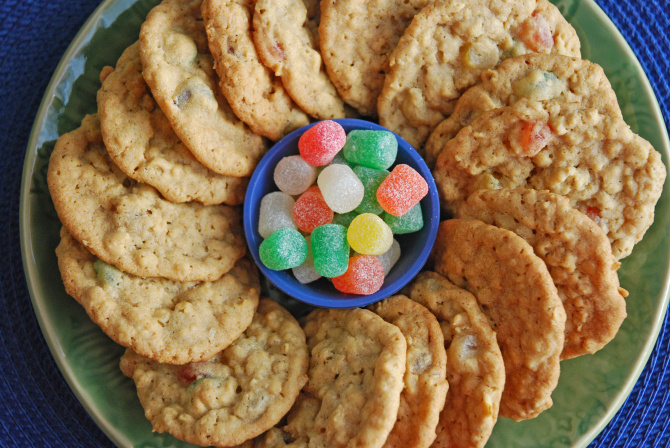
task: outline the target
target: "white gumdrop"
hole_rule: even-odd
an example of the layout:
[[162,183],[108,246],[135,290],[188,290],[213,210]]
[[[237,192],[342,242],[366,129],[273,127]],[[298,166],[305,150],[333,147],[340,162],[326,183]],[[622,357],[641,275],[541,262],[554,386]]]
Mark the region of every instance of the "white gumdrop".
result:
[[259,215],[258,233],[265,239],[281,228],[289,228],[297,229],[292,217],[292,212],[295,201],[290,195],[280,191],[276,191],[265,195],[261,201]]
[[364,195],[364,186],[360,180],[349,166],[341,164],[328,165],[318,176],[317,184],[328,206],[337,213],[346,213],[352,211],[362,202]]
[[293,196],[301,194],[311,186],[315,181],[317,177],[317,168],[308,164],[299,154],[282,158],[275,167],[274,174],[274,181],[278,188],[283,192]]
[[307,236],[306,239],[308,246],[308,251],[307,256],[304,262],[299,266],[292,269],[293,274],[298,281],[302,284],[310,283],[317,280],[322,277],[314,268],[314,262],[312,254],[311,245],[311,236]]
[[387,252],[377,256],[381,263],[384,269],[384,276],[386,277],[389,273],[392,268],[396,263],[399,259],[401,254],[401,249],[399,244],[397,240],[393,239],[393,243]]

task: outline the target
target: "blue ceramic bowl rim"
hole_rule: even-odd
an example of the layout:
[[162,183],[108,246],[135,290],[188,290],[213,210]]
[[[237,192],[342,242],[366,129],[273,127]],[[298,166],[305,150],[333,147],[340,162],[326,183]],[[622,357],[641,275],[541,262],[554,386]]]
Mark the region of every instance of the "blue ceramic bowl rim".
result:
[[[272,179],[274,168],[281,158],[298,153],[297,144],[300,137],[304,132],[316,124],[316,122],[292,132],[274,144],[259,163],[251,177],[245,197],[243,212],[243,223],[249,251],[258,267],[268,280],[286,294],[305,303],[319,307],[342,308],[363,307],[379,301],[396,293],[413,279],[425,265],[435,241],[440,221],[440,212],[439,199],[436,186],[430,170],[423,159],[410,144],[394,133],[398,142],[398,156],[395,165],[401,157],[409,158],[411,166],[416,169],[427,181],[429,188],[428,195],[421,201],[424,215],[424,228],[416,234],[427,232],[426,242],[418,256],[406,270],[394,281],[385,283],[379,291],[370,295],[358,295],[341,293],[329,286],[337,297],[327,297],[317,287],[328,281],[323,279],[309,284],[302,284],[292,275],[291,270],[274,271],[264,266],[259,257],[259,246],[263,239],[258,232],[259,207],[262,197],[269,192],[278,190],[271,179],[270,183],[274,188],[267,189],[268,182],[263,182],[263,178]],[[372,130],[389,130],[379,125],[365,120],[344,118],[331,120],[337,122],[348,132],[355,129]],[[408,238],[415,234],[399,235]]]

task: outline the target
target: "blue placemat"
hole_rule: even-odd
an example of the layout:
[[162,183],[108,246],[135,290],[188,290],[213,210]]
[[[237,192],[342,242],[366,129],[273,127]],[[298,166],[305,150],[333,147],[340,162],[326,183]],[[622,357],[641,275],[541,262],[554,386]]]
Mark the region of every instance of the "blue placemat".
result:
[[[43,93],[58,62],[79,29],[98,4],[100,0],[3,0],[0,4],[0,124],[0,230],[4,243],[0,258],[0,311],[0,369],[0,445],[10,447],[110,447],[114,446],[91,419],[68,387],[50,354],[33,312],[22,267],[19,239],[19,201],[21,172],[30,130]],[[670,447],[670,357],[667,349],[670,339],[670,322],[666,316],[658,341],[648,363],[630,396],[616,416],[590,447]],[[650,80],[664,115],[666,126],[670,125],[670,4],[667,0],[636,0],[628,2],[613,0],[598,0],[599,4],[620,30],[635,52]]]

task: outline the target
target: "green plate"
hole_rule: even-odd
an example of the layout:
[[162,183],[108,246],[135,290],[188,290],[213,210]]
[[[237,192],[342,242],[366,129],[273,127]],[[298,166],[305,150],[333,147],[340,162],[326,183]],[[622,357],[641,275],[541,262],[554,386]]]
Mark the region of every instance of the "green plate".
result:
[[[28,145],[23,174],[20,217],[23,261],[34,309],[49,347],[66,380],[87,411],[113,442],[122,447],[179,447],[190,446],[169,436],[153,433],[136,396],[132,381],[124,377],[118,368],[118,361],[124,349],[112,342],[93,324],[80,306],[64,292],[54,251],[59,241],[59,222],[46,186],[46,174],[49,156],[59,135],[77,128],[84,114],[96,112],[95,96],[100,84],[99,74],[104,65],[113,65],[124,49],[138,38],[140,27],[147,13],[159,0],[105,0],[92,15],[66,52],[45,94]],[[559,384],[553,395],[555,405],[535,419],[519,423],[499,419],[487,447],[585,447],[603,428],[621,406],[642,371],[657,338],[668,303],[670,242],[666,229],[670,228],[670,199],[666,181],[666,188],[657,206],[655,222],[630,256],[625,259],[619,273],[622,286],[629,291],[628,316],[615,339],[597,354],[563,362]],[[617,94],[625,118],[633,130],[651,142],[662,155],[667,167],[670,146],[660,110],[647,79],[630,49],[611,22],[592,0],[557,0],[556,4],[578,32],[582,42],[583,57],[602,65]]]

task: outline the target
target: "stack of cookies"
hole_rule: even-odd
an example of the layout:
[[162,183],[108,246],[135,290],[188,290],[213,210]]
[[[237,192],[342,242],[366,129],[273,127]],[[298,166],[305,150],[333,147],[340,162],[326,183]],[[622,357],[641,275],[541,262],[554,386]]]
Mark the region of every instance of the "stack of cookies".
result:
[[[609,82],[600,66],[580,59],[580,39],[556,8],[545,0],[320,0],[164,0],[148,14],[137,42],[126,49],[115,65],[102,70],[97,113],[84,118],[80,128],[59,138],[49,164],[48,185],[63,228],[56,256],[66,289],[110,338],[127,349],[120,363],[122,372],[135,381],[141,405],[155,430],[201,446],[233,447],[483,447],[500,415],[517,421],[533,418],[551,406],[562,360],[596,352],[613,339],[626,315],[625,290],[620,287],[616,269],[650,227],[667,172],[657,152],[626,125]],[[445,215],[428,267],[398,295],[364,309],[315,310],[299,321],[278,303],[262,296],[258,271],[247,256],[239,206],[254,168],[271,143],[311,121],[347,116],[375,119],[410,142],[432,167]]]

